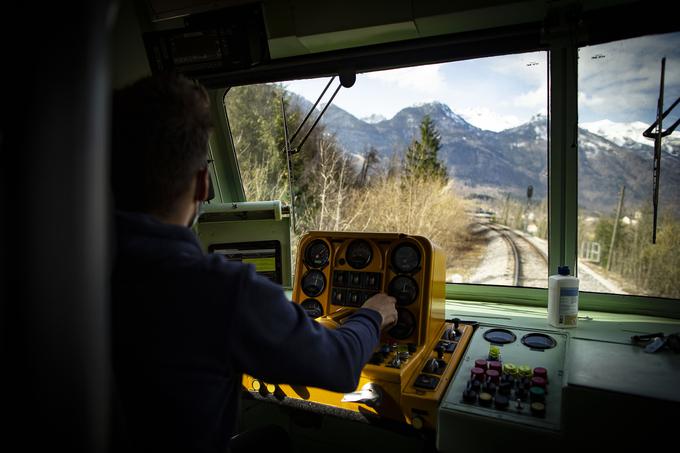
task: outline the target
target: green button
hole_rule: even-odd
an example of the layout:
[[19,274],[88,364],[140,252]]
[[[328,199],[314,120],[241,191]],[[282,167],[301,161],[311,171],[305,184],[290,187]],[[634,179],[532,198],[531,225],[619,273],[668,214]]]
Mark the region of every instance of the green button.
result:
[[526,365],[520,365],[518,369],[519,375],[523,377],[531,377],[532,375],[532,369],[530,366]]
[[507,363],[503,365],[503,372],[510,375],[515,376],[517,373],[517,368],[514,364],[510,363]]

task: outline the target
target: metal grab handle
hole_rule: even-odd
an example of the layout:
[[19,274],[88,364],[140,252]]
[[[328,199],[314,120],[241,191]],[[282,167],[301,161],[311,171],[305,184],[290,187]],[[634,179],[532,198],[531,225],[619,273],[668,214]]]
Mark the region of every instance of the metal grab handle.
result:
[[367,383],[362,387],[360,391],[345,394],[341,401],[344,402],[352,402],[364,404],[372,407],[376,407],[380,405],[382,398],[382,390],[377,384]]

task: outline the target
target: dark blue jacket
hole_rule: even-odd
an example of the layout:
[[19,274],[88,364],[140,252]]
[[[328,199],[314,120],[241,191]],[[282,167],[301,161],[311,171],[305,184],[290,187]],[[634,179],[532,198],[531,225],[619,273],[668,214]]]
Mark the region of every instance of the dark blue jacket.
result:
[[224,452],[235,427],[242,372],[272,383],[286,383],[319,387],[339,392],[354,391],[361,370],[379,342],[380,313],[362,308],[338,330],[328,330],[309,318],[301,307],[288,301],[281,287],[256,274],[253,266],[229,262],[218,256],[203,254],[195,235],[187,228],[162,223],[147,215],[136,213],[117,213],[116,218],[116,250],[112,281],[114,370],[116,388],[124,417],[128,439],[143,450]]

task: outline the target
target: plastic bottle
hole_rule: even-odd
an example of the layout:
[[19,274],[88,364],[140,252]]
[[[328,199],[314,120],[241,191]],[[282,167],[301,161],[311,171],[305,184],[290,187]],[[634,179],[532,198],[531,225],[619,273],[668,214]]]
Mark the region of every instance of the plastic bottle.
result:
[[579,279],[573,276],[569,275],[570,271],[568,266],[558,266],[558,275],[553,275],[549,276],[548,292],[548,323],[554,327],[567,328],[577,327],[578,309],[578,295]]

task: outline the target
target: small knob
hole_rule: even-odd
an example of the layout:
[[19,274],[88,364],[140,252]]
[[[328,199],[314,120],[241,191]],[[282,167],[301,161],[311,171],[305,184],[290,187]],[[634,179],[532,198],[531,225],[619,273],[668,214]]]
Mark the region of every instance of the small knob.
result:
[[453,320],[452,320],[454,325],[452,333],[454,337],[453,339],[459,338],[462,334],[460,330],[459,331],[460,319],[458,318],[453,318]]
[[529,391],[530,399],[531,403],[536,402],[543,403],[545,400],[545,391],[543,388],[539,387],[531,387]]
[[514,364],[510,363],[506,363],[504,364],[503,365],[503,373],[511,376],[515,376],[517,373],[517,368]]
[[471,404],[476,402],[478,393],[472,389],[468,389],[463,392],[463,401],[466,403]]
[[495,370],[491,369],[490,369],[486,371],[486,376],[489,382],[496,384],[500,383],[499,382],[499,372]]
[[502,366],[501,362],[497,361],[489,361],[487,365],[490,370],[494,370],[498,372],[500,374],[502,371]]
[[497,346],[491,345],[489,349],[488,358],[490,360],[500,360],[501,352],[499,347]]
[[530,366],[524,365],[522,365],[518,367],[518,372],[521,377],[525,377],[528,378],[532,376],[533,375],[533,371]]
[[540,402],[533,402],[530,407],[532,415],[539,417],[541,417],[545,416],[546,409],[545,408],[545,404],[544,404]]
[[546,381],[543,377],[534,376],[531,380],[531,386],[540,387],[544,389],[546,388]]
[[546,380],[546,384],[548,380],[547,369],[542,367],[535,367],[533,371],[533,376],[536,377],[540,377]]
[[431,358],[427,363],[425,368],[426,372],[436,374],[439,369],[439,363],[437,359],[435,358]]
[[480,368],[486,370],[487,368],[487,361],[484,359],[479,359],[475,360],[475,367]]
[[476,367],[471,368],[471,377],[473,380],[484,381],[485,371],[484,369]]
[[501,395],[496,395],[494,402],[495,407],[502,410],[507,409],[509,405],[509,399],[507,396]]
[[492,395],[487,392],[483,392],[479,394],[479,403],[483,406],[488,407],[491,405],[492,401]]

